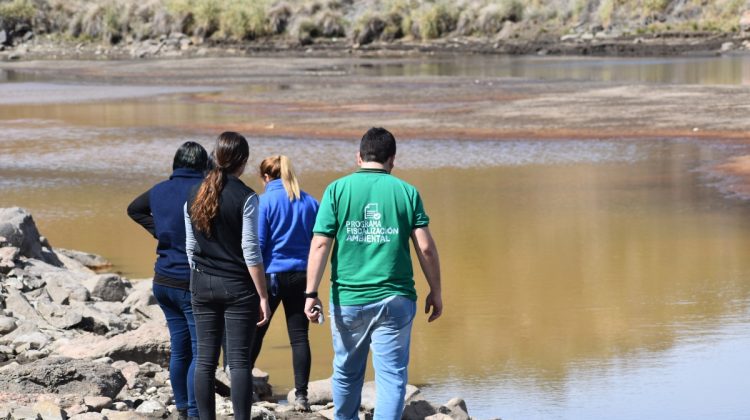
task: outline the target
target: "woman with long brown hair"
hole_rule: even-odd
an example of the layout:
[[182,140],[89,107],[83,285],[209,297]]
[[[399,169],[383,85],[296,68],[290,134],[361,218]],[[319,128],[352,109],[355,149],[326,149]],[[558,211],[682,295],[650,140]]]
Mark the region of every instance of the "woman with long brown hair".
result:
[[[289,157],[282,155],[265,158],[260,165],[260,174],[265,186],[265,193],[260,197],[259,240],[266,273],[270,280],[270,304],[272,315],[281,303],[283,303],[291,349],[295,384],[295,400],[293,404],[297,410],[308,411],[309,405],[307,396],[311,364],[311,354],[308,335],[309,321],[304,313],[307,261],[318,204],[314,198],[301,190]],[[252,363],[254,364],[260,352],[264,336],[268,328],[268,324],[258,329],[252,351]]]
[[214,166],[200,186],[192,192],[185,206],[186,247],[191,267],[191,292],[197,339],[197,353],[195,373],[195,396],[201,420],[215,420],[214,377],[224,333],[226,333],[226,351],[231,377],[231,394],[235,420],[250,420],[252,399],[252,381],[250,351],[257,327],[267,324],[270,314],[262,257],[258,240],[258,195],[239,179],[245,169],[250,149],[245,138],[236,132],[224,132],[218,137],[212,154]]

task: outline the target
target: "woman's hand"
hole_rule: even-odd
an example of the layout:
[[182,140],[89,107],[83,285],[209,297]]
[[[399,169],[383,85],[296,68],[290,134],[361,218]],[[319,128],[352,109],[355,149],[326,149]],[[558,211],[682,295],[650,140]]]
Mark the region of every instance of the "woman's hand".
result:
[[270,304],[269,306],[268,298],[260,298],[260,304],[259,321],[256,325],[260,327],[267,324],[270,320],[271,316]]

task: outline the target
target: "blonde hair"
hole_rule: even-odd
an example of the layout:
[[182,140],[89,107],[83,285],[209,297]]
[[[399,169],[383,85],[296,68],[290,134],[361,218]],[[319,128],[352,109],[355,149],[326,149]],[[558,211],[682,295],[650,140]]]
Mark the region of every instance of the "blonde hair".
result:
[[290,160],[286,155],[277,155],[275,156],[267,157],[260,164],[260,175],[267,175],[273,179],[281,179],[290,201],[299,200],[301,195],[299,184]]

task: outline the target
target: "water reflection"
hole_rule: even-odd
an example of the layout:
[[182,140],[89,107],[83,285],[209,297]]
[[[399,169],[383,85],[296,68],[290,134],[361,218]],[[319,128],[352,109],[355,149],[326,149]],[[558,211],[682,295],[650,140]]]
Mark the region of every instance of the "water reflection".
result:
[[694,84],[721,84],[750,85],[750,56],[646,58],[619,58],[615,57],[601,58],[482,56],[468,56],[442,57],[388,62],[372,65],[368,63],[351,65],[350,71],[355,74],[381,77],[386,76],[462,76],[482,78],[487,77],[516,77],[547,80],[576,80],[618,82]]

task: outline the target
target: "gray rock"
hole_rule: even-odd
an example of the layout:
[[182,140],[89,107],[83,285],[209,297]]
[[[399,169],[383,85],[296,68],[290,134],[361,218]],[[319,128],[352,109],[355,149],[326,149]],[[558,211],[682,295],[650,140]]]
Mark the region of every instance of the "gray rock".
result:
[[68,329],[80,324],[83,318],[80,312],[62,306],[52,301],[52,299],[47,291],[44,291],[44,295],[37,299],[36,306],[37,311],[52,325],[57,328],[64,329]]
[[446,403],[443,407],[448,410],[451,418],[455,420],[470,420],[470,418],[466,404],[464,400],[460,398],[453,398]]
[[142,414],[134,411],[118,411],[106,409],[100,413],[105,416],[109,420],[142,420],[149,419],[149,417]]
[[20,249],[20,255],[30,258],[43,259],[42,250],[42,246],[39,232],[31,215],[27,210],[17,207],[10,208],[0,208],[0,236],[6,237],[5,242]]
[[15,318],[4,316],[0,316],[0,335],[4,335],[11,332],[16,329],[17,326]]
[[129,294],[123,303],[126,308],[132,313],[135,313],[137,309],[142,309],[153,305],[157,305],[157,302],[152,292],[152,284],[151,279],[144,279],[142,280],[136,280],[132,281],[132,288]]
[[44,420],[65,420],[66,418],[60,406],[56,402],[48,400],[42,400],[34,403],[33,410]]
[[97,271],[103,270],[112,267],[111,263],[103,257],[98,255],[79,251],[60,248],[54,248],[54,250],[57,254],[61,254],[84,265],[86,267],[92,270]]
[[438,414],[431,415],[424,418],[424,420],[452,420],[455,419],[451,416],[447,414],[441,413],[436,413]]
[[117,360],[129,360],[138,363],[153,362],[163,366],[169,366],[170,342],[168,331],[164,322],[150,322],[144,324],[137,329],[107,339],[87,334],[56,346],[56,353],[65,356],[76,358],[98,358],[107,356]]
[[16,261],[20,255],[20,249],[16,247],[9,246],[5,246],[0,248],[0,273],[6,274],[16,267]]
[[112,404],[112,399],[108,397],[100,396],[88,396],[84,398],[84,404],[94,411],[100,412],[103,409],[109,408]]
[[48,358],[3,371],[3,375],[0,375],[0,388],[7,392],[33,394],[49,393],[66,394],[75,394],[80,396],[99,395],[114,398],[126,383],[125,379],[120,371],[104,364],[95,364],[87,360],[79,360],[63,357],[48,357]]
[[429,416],[433,415],[438,414],[437,408],[425,400],[415,400],[406,404],[402,417],[403,420],[420,420],[424,419]]
[[68,418],[68,420],[103,420],[107,419],[103,414],[96,412],[88,412],[84,413],[76,414]]
[[122,302],[128,294],[130,286],[130,283],[116,274],[104,274],[94,277],[93,277],[84,284],[91,291],[91,295],[100,298],[105,301],[114,302]]
[[745,10],[741,15],[739,20],[739,24],[741,31],[746,32],[750,31],[750,10]]
[[9,419],[16,420],[38,420],[37,412],[31,407],[17,407],[12,409],[12,415]]
[[[376,396],[376,387],[374,381],[370,381],[363,384],[361,399],[361,407],[363,410],[370,411],[374,410],[375,406]],[[419,393],[420,395],[420,390],[416,386],[408,384],[407,387],[405,397],[405,401],[409,401],[415,398]]]
[[[308,402],[312,405],[324,405],[333,401],[332,393],[331,378],[321,380],[311,381],[308,384]],[[294,389],[292,389],[287,396],[287,401],[294,401],[295,396]]]
[[146,415],[152,417],[161,418],[166,412],[166,408],[161,402],[154,400],[148,400],[140,404],[135,411],[137,413]]
[[36,310],[25,296],[19,290],[8,288],[5,303],[8,310],[12,311],[14,317],[18,319],[22,319],[36,324],[41,328],[50,328],[51,326]]
[[118,316],[110,312],[101,310],[96,306],[76,301],[72,301],[70,307],[82,314],[82,320],[79,326],[81,330],[92,332],[99,335],[124,332],[127,326]]
[[9,45],[9,38],[6,31],[4,30],[0,30],[0,45]]
[[82,284],[94,275],[92,274],[87,274],[65,270],[54,270],[41,273],[41,277],[46,283],[47,291],[55,302],[59,304],[65,305],[69,304],[72,300],[83,302],[90,300],[90,291]]
[[35,332],[27,334],[21,335],[17,337],[12,341],[12,345],[14,345],[16,353],[28,350],[38,350],[44,348],[50,342],[50,338],[46,335],[40,332]]

